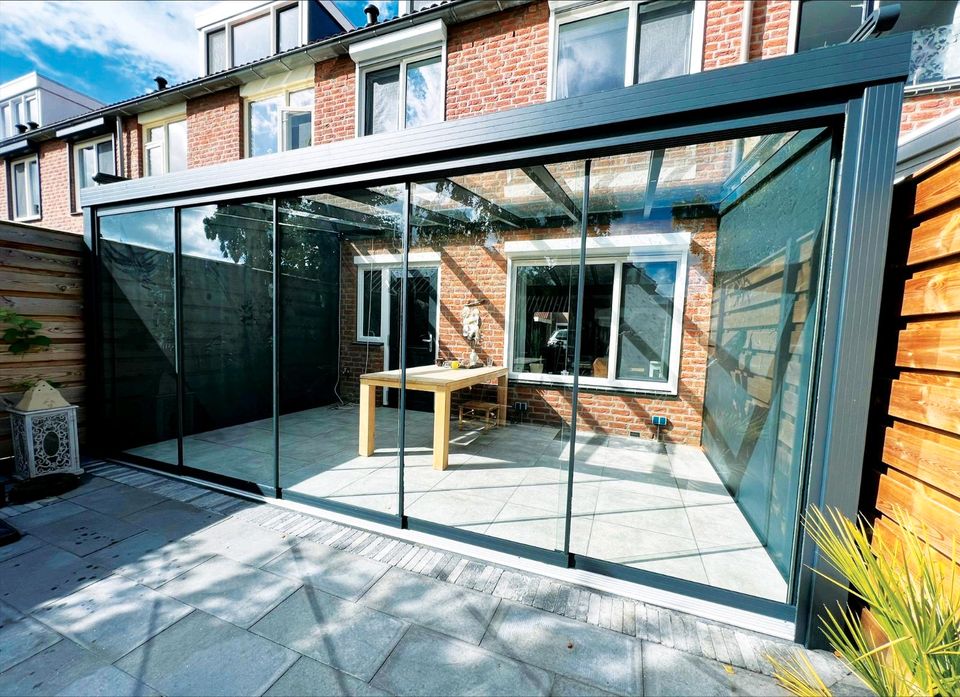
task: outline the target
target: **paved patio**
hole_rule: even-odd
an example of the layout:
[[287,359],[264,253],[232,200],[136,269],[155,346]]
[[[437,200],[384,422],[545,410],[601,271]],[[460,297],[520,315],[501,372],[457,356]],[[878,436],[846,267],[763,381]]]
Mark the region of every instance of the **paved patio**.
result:
[[[364,695],[399,694],[605,695],[780,694],[764,656],[793,648],[787,642],[406,542],[271,505],[254,503],[124,466],[94,464],[81,487],[58,498],[0,510],[1,516],[26,533],[22,541],[0,548],[0,695],[78,694],[131,695]],[[807,652],[829,682],[841,692],[865,692],[830,654]]]
[[[585,555],[779,601],[786,601],[787,583],[699,447],[665,446],[636,439],[580,435],[576,446],[571,551]],[[549,549],[561,549],[563,544],[568,446],[557,427],[524,424],[492,429],[471,426],[451,429],[450,467],[442,472],[431,468],[433,413],[408,411],[406,424],[405,513],[410,516]],[[397,513],[397,410],[382,407],[377,410],[376,452],[370,457],[358,456],[358,409],[324,407],[281,416],[281,484],[284,489],[388,513]],[[272,422],[268,419],[189,436],[184,440],[184,459],[194,467],[272,486]],[[130,453],[176,464],[176,439],[137,448]]]

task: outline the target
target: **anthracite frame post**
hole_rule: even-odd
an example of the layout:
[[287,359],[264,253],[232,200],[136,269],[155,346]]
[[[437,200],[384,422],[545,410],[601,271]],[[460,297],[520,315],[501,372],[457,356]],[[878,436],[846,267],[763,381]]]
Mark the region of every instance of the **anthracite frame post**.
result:
[[282,490],[280,484],[280,391],[281,387],[280,372],[282,368],[280,361],[280,312],[281,302],[280,298],[281,290],[280,258],[281,248],[280,242],[279,205],[278,198],[274,197],[272,203],[273,220],[271,245],[272,249],[272,283],[273,287],[272,308],[272,332],[273,336],[272,357],[273,370],[272,383],[272,424],[273,446],[274,488],[276,498],[282,498]]
[[407,309],[409,273],[410,209],[411,201],[411,184],[409,180],[404,182],[401,218],[402,237],[401,244],[401,290],[399,323],[400,329],[399,363],[400,371],[400,381],[398,411],[398,514],[403,525],[405,520],[404,511],[404,464],[405,442],[406,390]]
[[183,333],[183,297],[182,224],[181,219],[183,207],[173,207],[174,227],[174,308],[175,362],[177,393],[177,468],[182,471],[185,466],[183,442],[185,437],[184,416],[185,392],[185,383],[183,365],[184,346]]

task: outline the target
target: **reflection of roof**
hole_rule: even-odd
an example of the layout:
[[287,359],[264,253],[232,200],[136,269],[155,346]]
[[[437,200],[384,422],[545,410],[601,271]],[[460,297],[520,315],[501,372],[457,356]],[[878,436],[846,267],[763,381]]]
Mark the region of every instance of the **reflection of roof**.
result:
[[495,3],[488,0],[438,0],[435,4],[417,9],[410,13],[372,25],[338,33],[296,48],[209,75],[195,78],[172,85],[162,90],[119,101],[79,116],[65,119],[1,142],[5,144],[22,140],[41,141],[54,139],[56,130],[99,116],[130,115],[149,111],[224,89],[237,86],[249,81],[287,72],[296,68],[347,54],[347,47],[354,42],[388,33],[440,17],[458,23],[515,6],[527,4],[533,0],[499,0]]

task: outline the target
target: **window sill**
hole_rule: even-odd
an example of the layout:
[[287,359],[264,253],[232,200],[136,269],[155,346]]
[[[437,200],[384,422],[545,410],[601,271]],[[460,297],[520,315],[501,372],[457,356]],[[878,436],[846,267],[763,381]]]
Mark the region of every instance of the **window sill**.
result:
[[27,223],[36,222],[42,220],[42,215],[37,215],[39,216],[34,216],[13,218],[11,222],[22,223]]
[[[640,396],[647,395],[658,398],[678,396],[678,389],[668,383],[660,383],[662,387],[655,387],[653,383],[647,383],[636,387],[611,383],[601,384],[583,381],[582,376],[578,386],[580,391],[625,394]],[[518,384],[557,389],[572,389],[574,379],[559,379],[562,376],[552,376],[558,379],[542,378],[538,378],[529,373],[509,373],[508,380],[513,384]]]
[[354,345],[369,346],[383,347],[384,343],[383,339],[363,338],[357,338],[353,343]]
[[960,90],[960,78],[937,82],[915,85],[904,86],[904,97],[919,96],[929,94],[943,93]]

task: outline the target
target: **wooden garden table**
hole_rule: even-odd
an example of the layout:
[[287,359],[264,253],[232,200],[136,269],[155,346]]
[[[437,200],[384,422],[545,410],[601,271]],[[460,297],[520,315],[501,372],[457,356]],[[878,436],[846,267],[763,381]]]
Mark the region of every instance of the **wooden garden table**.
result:
[[[496,379],[498,383],[499,425],[505,425],[507,397],[507,368],[494,366],[468,369],[464,368],[455,369],[430,365],[410,368],[406,372],[406,386],[407,390],[430,392],[434,393],[433,469],[444,470],[448,467],[451,411],[451,395],[455,391]],[[400,389],[400,370],[392,370],[360,375],[360,391],[359,454],[366,457],[374,453],[375,429],[376,387]]]

